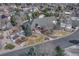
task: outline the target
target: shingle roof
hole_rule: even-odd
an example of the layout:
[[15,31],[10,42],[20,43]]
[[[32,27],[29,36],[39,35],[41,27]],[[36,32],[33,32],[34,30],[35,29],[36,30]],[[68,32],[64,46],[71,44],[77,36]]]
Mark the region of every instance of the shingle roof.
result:
[[52,21],[57,19],[53,17],[46,17],[44,18],[40,18],[42,19],[37,18],[39,19],[34,19],[33,23],[32,24],[31,26],[33,29],[36,23],[40,26],[48,28],[53,28],[53,22]]

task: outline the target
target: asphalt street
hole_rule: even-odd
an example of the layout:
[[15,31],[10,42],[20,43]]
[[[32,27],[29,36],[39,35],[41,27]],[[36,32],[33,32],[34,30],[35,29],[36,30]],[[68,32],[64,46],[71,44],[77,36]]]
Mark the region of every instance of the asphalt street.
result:
[[51,41],[54,43],[59,46],[63,48],[66,48],[71,46],[75,44],[70,43],[69,40],[79,40],[79,28],[77,31],[70,35],[66,37],[55,40]]

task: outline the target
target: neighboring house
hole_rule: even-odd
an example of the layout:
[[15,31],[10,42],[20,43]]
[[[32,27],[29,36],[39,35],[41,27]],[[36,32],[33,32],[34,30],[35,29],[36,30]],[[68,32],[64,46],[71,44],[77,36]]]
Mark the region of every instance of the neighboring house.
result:
[[61,27],[65,29],[72,29],[72,20],[69,18],[67,18],[62,21],[61,22]]
[[62,20],[61,23],[61,27],[64,28],[68,29],[72,29],[73,26],[74,28],[78,26],[79,26],[79,18],[77,17],[71,17],[70,19],[68,18],[63,22]]

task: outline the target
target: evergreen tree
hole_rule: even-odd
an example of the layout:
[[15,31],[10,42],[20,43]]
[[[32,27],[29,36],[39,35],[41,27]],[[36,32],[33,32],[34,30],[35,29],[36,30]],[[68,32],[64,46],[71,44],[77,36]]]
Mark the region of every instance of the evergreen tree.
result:
[[22,27],[22,28],[24,32],[25,36],[28,36],[32,35],[31,25],[27,22],[23,24]]

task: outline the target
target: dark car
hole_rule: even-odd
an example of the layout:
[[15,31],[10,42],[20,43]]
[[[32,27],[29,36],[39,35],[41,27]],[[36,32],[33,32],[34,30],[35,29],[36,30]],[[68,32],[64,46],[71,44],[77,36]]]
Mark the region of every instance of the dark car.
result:
[[70,40],[69,42],[74,44],[78,44],[79,42],[79,40]]
[[3,19],[8,17],[4,15],[3,15],[0,17]]

